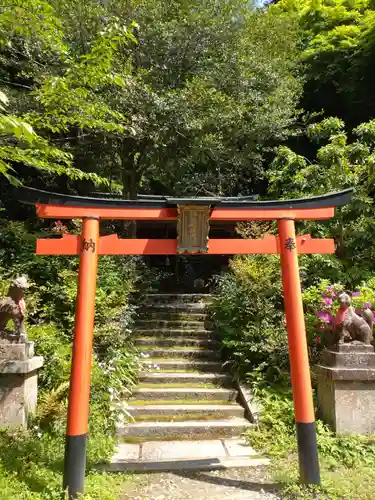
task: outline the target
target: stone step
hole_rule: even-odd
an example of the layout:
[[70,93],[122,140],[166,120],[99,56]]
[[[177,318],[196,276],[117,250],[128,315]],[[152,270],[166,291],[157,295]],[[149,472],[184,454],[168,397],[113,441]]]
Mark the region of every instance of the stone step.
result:
[[148,354],[150,359],[147,360],[151,363],[153,358],[181,358],[202,359],[215,360],[219,358],[219,352],[215,351],[203,349],[173,349],[161,349],[154,348],[150,349],[144,349],[144,352]]
[[157,400],[178,400],[180,401],[185,399],[199,401],[199,400],[203,401],[210,400],[228,402],[236,400],[238,395],[237,391],[233,389],[217,388],[190,388],[186,387],[182,388],[152,388],[148,387],[146,388],[137,388],[133,390],[133,395],[131,400],[144,400],[148,401]]
[[182,320],[154,319],[137,319],[135,325],[135,329],[169,329],[192,330],[196,329],[198,330],[207,329],[209,330],[213,328],[213,321],[186,321]]
[[145,383],[159,383],[163,384],[184,382],[193,384],[200,383],[210,383],[227,385],[232,383],[232,377],[227,374],[205,372],[207,373],[182,373],[176,372],[164,373],[159,371],[157,372],[147,372],[140,375],[140,382]]
[[150,304],[177,303],[202,303],[200,302],[206,303],[212,301],[212,296],[208,294],[147,294],[145,300],[146,304],[152,303]]
[[189,371],[210,372],[218,372],[222,370],[222,363],[215,361],[207,361],[191,360],[187,359],[179,360],[178,359],[174,360],[148,358],[148,360],[144,362],[147,367],[150,364],[154,365],[155,363],[160,369],[160,371],[171,370],[183,370],[189,372]]
[[209,419],[221,419],[233,417],[244,417],[244,408],[237,404],[224,404],[220,405],[216,404],[190,404],[192,405],[175,404],[165,405],[151,404],[146,406],[126,406],[125,408],[136,420],[140,420],[143,418],[148,418],[155,417],[154,420],[158,420],[158,418],[179,418],[199,420],[200,418]]
[[255,458],[241,457],[237,458],[227,457],[214,458],[200,459],[202,458],[192,459],[154,460],[123,460],[115,459],[109,464],[100,465],[100,470],[107,472],[129,472],[138,473],[157,472],[180,471],[200,471],[207,470],[207,471],[246,468],[251,468],[264,467],[270,465],[270,460],[266,458]]
[[183,346],[190,347],[206,347],[211,349],[219,347],[219,343],[214,340],[206,338],[204,339],[184,337],[163,338],[153,337],[141,337],[137,336],[135,339],[135,346],[144,346],[167,347]]
[[[260,457],[254,449],[242,438],[234,438],[222,440],[164,441],[145,441],[141,444],[130,444],[126,443],[118,444],[116,451],[109,464],[100,465],[101,470],[105,470],[113,472],[128,471],[140,472],[186,470],[208,470],[247,467],[264,467],[270,463],[269,459]],[[249,498],[253,495],[249,492]]]
[[169,313],[171,312],[196,313],[205,312],[208,306],[204,303],[176,303],[174,304],[149,304],[141,309],[145,312],[165,312]]
[[191,337],[202,339],[210,338],[215,336],[215,334],[212,330],[204,329],[175,329],[171,328],[169,329],[165,328],[146,329],[138,329],[138,328],[133,331],[137,338],[157,337],[166,338]]
[[165,311],[167,310],[160,311],[146,310],[142,310],[140,313],[139,319],[142,320],[175,321],[186,322],[195,321],[204,322],[209,320],[209,315],[206,313],[192,312],[188,312],[178,311],[180,312],[172,311]]
[[170,440],[187,440],[198,439],[223,438],[227,438],[241,435],[246,429],[253,425],[244,418],[235,417],[230,419],[218,420],[197,421],[165,422],[138,422],[125,424],[117,427],[117,436],[121,438],[135,438],[155,441],[159,439]]

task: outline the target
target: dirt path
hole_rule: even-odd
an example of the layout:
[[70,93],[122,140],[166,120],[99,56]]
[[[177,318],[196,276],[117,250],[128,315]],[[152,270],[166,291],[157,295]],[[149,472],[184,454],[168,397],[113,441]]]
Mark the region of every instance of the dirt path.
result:
[[191,472],[177,471],[173,473],[155,473],[136,476],[119,500],[225,500],[229,498],[233,500],[276,500],[281,497],[276,496],[275,486],[266,480],[266,471],[261,469],[229,469],[231,470],[217,471]]

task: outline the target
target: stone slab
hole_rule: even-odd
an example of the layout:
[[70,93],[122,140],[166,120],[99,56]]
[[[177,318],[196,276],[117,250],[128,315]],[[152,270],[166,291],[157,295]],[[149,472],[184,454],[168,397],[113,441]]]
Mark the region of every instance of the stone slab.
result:
[[356,381],[375,381],[375,368],[352,368],[330,367],[318,365],[314,370],[317,375],[325,377],[327,380]]
[[321,361],[323,366],[333,367],[340,368],[375,368],[375,353],[367,352],[368,353],[348,352],[324,351],[322,355]]
[[238,457],[253,456],[258,454],[251,446],[249,446],[244,438],[234,438],[230,439],[224,440],[224,445],[230,457]]
[[176,405],[172,404],[164,405],[152,405],[136,406],[122,405],[131,415],[137,419],[143,416],[152,416],[158,419],[158,416],[168,417],[173,421],[175,416],[192,415],[196,415],[198,419],[203,416],[205,419],[210,418],[221,418],[244,417],[244,408],[237,404],[230,404],[184,404],[186,405],[180,404]]
[[142,421],[119,426],[117,428],[117,434],[119,437],[132,438],[140,438],[143,440],[160,440],[164,441],[168,440],[172,441],[179,440],[189,441],[194,440],[202,440],[207,439],[211,440],[218,439],[226,439],[239,436],[253,425],[243,418],[234,417],[230,419],[222,420],[192,420],[169,422],[160,421],[142,422]]
[[0,376],[3,374],[26,374],[34,371],[43,366],[44,361],[43,357],[37,356],[27,360],[0,360]]
[[367,380],[362,378],[358,380],[351,378],[344,380],[325,376],[332,374],[327,369],[318,371],[317,384],[318,408],[320,417],[333,428],[336,433],[340,435],[370,435],[375,433],[375,384],[374,380]]
[[226,401],[224,402],[235,401],[237,397],[237,391],[221,388],[219,387],[214,389],[200,388],[166,388],[161,388],[163,389],[155,388],[141,388],[133,390],[133,400],[145,400],[149,401],[154,400],[184,400],[184,399],[200,401],[204,402],[205,400]]
[[27,360],[26,344],[6,343],[2,342],[0,345],[0,360]]
[[360,343],[354,342],[347,342],[349,343],[345,343],[337,344],[333,350],[337,352],[346,353],[370,353],[374,352],[374,348],[372,345],[368,345],[358,342]]
[[35,370],[30,373],[18,374],[14,374],[10,373],[1,375],[0,380],[0,427],[10,427],[27,426],[28,416],[36,411],[37,395],[37,371]]
[[230,376],[226,374],[206,372],[207,373],[182,372],[178,373],[168,372],[166,373],[160,372],[145,372],[140,374],[139,378],[140,382],[147,383],[160,383],[164,384],[171,383],[213,383],[225,385],[230,385],[232,380]]
[[245,414],[248,419],[253,423],[257,423],[259,421],[260,413],[260,409],[249,386],[238,381],[237,380],[237,385],[239,398],[241,402],[245,409]]
[[[198,370],[201,372],[207,372],[218,371],[222,370],[222,362],[209,361],[183,360],[174,360],[162,359],[156,361],[157,366],[161,369],[168,370],[186,370],[187,373],[190,370]],[[148,362],[143,362],[144,366],[156,363],[151,357]]]
[[356,381],[336,381],[333,388],[335,400],[334,403],[335,415],[334,428],[339,435],[371,435],[375,433],[375,384],[370,382]]
[[147,442],[142,445],[142,452],[141,456],[142,460],[157,460],[180,459],[199,458],[226,457],[226,452],[221,440],[203,440],[201,441],[177,441],[155,442]]
[[112,462],[118,462],[130,460],[136,460],[140,458],[140,444],[130,444],[124,443],[117,446],[115,452],[114,456],[112,458]]
[[[183,470],[183,471],[190,470],[200,471],[201,470],[218,470],[234,468],[249,468],[264,467],[270,465],[270,460],[265,458],[253,458],[241,457],[237,458],[227,457],[218,457],[214,458],[209,458],[185,460],[146,461],[113,462],[109,464],[103,464],[97,467],[101,470],[109,472],[136,472],[140,473]],[[197,492],[197,500],[199,497],[199,492]]]

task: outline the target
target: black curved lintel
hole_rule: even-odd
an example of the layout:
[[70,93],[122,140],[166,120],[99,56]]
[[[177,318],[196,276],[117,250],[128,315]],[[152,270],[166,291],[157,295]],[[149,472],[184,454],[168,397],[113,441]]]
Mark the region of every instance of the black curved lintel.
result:
[[311,209],[329,207],[335,207],[347,204],[351,201],[354,190],[350,189],[307,198],[294,199],[288,200],[271,200],[261,201],[255,200],[252,196],[246,197],[214,198],[199,197],[195,198],[150,197],[144,196],[136,200],[127,200],[78,196],[55,193],[26,187],[20,187],[15,189],[15,197],[21,202],[29,204],[36,204],[36,203],[53,205],[83,207],[104,208],[162,208],[175,207],[180,204],[183,205],[190,204],[218,206],[228,208],[246,208],[258,210],[271,209]]

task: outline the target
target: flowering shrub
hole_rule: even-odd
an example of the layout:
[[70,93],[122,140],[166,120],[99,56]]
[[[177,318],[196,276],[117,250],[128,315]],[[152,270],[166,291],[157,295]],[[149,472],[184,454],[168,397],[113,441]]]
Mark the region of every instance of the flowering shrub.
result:
[[[339,283],[331,283],[327,280],[322,280],[306,289],[303,293],[303,297],[305,308],[305,316],[308,342],[313,353],[317,354],[323,348],[332,345],[335,325],[335,317],[339,307],[337,297],[344,289],[343,285]],[[375,278],[373,278],[364,283],[355,290],[351,291],[344,290],[352,296],[352,304],[358,314],[360,314],[367,308],[371,309],[374,314],[375,306]]]
[[[280,273],[280,265],[278,257],[270,256],[247,256],[234,258],[230,263],[229,271],[216,278],[216,285],[211,312],[224,349],[224,355],[243,376],[253,378],[257,370],[264,374],[270,380],[280,380],[289,376],[289,364],[286,327]],[[375,311],[375,277],[369,279],[351,291],[346,290],[344,284],[326,279],[312,281],[311,275],[302,270],[301,276],[307,336],[311,365],[316,363],[323,348],[331,346],[334,340],[335,317],[339,307],[337,299],[338,294],[345,290],[352,296],[352,303],[359,314],[367,307]]]

